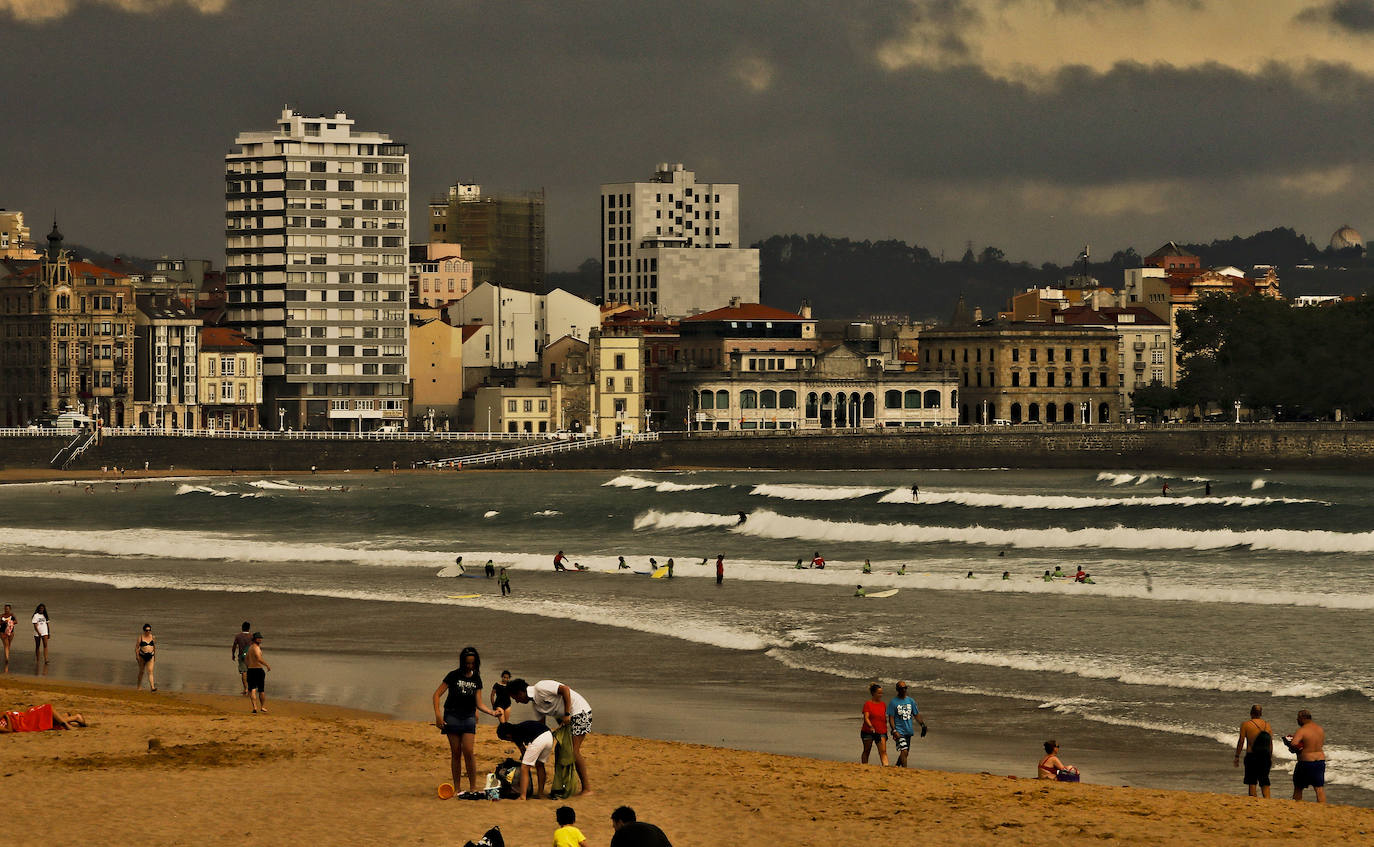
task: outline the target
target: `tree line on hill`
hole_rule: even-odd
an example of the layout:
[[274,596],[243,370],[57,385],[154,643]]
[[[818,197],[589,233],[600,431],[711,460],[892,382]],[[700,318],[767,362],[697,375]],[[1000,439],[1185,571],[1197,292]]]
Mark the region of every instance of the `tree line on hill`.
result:
[[1183,407],[1203,412],[1216,411],[1230,420],[1236,400],[1256,419],[1301,420],[1336,418],[1374,420],[1374,299],[1365,298],[1323,306],[1299,307],[1271,298],[1210,295],[1201,299],[1195,309],[1179,312],[1177,353],[1182,375],[1175,390],[1155,384],[1131,395],[1136,411],[1156,412]]

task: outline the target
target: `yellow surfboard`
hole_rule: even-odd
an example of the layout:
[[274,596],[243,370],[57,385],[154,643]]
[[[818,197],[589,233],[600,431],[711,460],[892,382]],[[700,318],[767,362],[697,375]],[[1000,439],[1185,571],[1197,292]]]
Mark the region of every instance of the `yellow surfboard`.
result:
[[463,594],[461,595],[445,595],[449,599],[473,599],[479,597],[483,595],[477,594]]
[[666,565],[660,567],[652,573],[651,578],[657,579],[664,578],[667,576],[669,570]]

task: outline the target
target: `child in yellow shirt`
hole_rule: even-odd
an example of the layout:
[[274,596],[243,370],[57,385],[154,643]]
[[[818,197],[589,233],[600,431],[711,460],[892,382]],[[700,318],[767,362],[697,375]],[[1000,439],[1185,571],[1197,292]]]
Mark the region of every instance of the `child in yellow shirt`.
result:
[[582,832],[574,825],[576,818],[575,810],[568,806],[560,806],[555,813],[559,828],[555,830],[553,843],[554,847],[585,847],[585,838]]

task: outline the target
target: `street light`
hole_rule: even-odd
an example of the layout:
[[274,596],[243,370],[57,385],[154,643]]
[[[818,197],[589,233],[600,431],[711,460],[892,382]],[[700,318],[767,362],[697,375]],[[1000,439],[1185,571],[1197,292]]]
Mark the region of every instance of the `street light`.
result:
[[1090,407],[1088,402],[1085,401],[1080,404],[1081,408],[1081,417],[1082,423],[1086,425],[1091,423],[1089,412]]
[[286,411],[284,408],[279,406],[278,410],[279,418],[279,431],[284,431],[285,428],[284,423],[284,418]]
[[1235,413],[1235,422],[1237,425],[1240,421],[1240,412],[1242,404],[1240,400],[1238,399],[1233,402]]

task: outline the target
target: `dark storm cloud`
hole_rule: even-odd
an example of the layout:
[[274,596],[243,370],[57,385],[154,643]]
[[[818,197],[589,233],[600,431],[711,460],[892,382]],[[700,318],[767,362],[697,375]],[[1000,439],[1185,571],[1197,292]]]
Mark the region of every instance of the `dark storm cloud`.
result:
[[1358,34],[1367,34],[1374,33],[1374,0],[1330,0],[1332,1],[1304,9],[1296,18],[1303,23],[1324,23],[1329,24],[1340,30]]
[[[223,155],[240,131],[270,128],[283,102],[312,113],[347,110],[363,130],[383,130],[411,146],[414,222],[423,227],[425,199],[458,178],[497,188],[546,188],[552,268],[568,267],[597,252],[597,191],[601,182],[646,179],[657,161],[684,162],[704,179],[741,182],[746,240],[791,228],[870,237],[991,238],[985,219],[933,204],[931,186],[992,204],[997,186],[1032,180],[1073,187],[1156,179],[1190,179],[1210,187],[1252,175],[1370,162],[1362,117],[1374,104],[1370,78],[1337,64],[1296,70],[1277,63],[1252,74],[1218,66],[1191,68],[1121,64],[1102,72],[1072,67],[1039,79],[1007,81],[978,66],[963,35],[982,25],[974,4],[949,0],[855,3],[711,0],[694,4],[479,2],[428,0],[346,3],[329,0],[235,0],[214,16],[171,3],[159,15],[135,16],[88,3],[66,18],[37,26],[0,27],[0,46],[25,96],[10,109],[0,141],[0,206],[26,209],[36,224],[56,207],[69,238],[86,244],[147,254],[182,252],[223,260]],[[878,58],[890,41],[915,37],[932,49],[941,65],[891,69]],[[1034,240],[1055,233],[1029,228],[1000,237],[1011,253],[1036,257]]]

